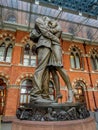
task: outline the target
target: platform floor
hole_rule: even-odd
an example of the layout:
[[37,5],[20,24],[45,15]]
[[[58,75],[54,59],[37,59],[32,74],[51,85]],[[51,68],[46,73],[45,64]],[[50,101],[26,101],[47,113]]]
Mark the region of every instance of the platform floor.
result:
[[[12,123],[1,123],[0,126],[0,130],[11,130]],[[96,123],[96,130],[98,130],[98,123]]]
[[[2,123],[1,122],[1,116],[0,118],[0,130],[11,130],[12,124],[13,123],[4,123],[6,122]],[[98,122],[96,122],[96,130],[98,130]],[[91,114],[91,116],[92,116],[92,115]]]

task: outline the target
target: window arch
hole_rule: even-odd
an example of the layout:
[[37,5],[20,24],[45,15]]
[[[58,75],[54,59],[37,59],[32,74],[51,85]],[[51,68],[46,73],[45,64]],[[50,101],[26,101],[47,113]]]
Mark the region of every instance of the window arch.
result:
[[25,103],[29,103],[30,101],[30,92],[32,88],[32,80],[30,79],[24,79],[26,80],[22,81],[21,85],[20,94],[20,106],[21,106]]
[[6,19],[6,21],[14,23],[16,23],[16,16],[12,14],[9,14]]
[[34,44],[31,48],[29,43],[28,42],[25,46],[24,51],[24,57],[23,64],[27,66],[30,65],[35,67],[36,65],[36,55],[35,50],[36,48]]
[[79,69],[83,68],[81,55],[78,49],[79,48],[73,47],[72,46],[70,56],[70,60],[71,68],[74,69]]
[[93,49],[91,53],[90,59],[91,57],[91,62],[93,70],[98,70],[98,54],[97,50]]
[[12,52],[13,47],[12,44],[7,44],[7,40],[6,42],[7,39],[4,40],[6,41],[2,43],[0,47],[0,61],[11,62]]
[[75,98],[76,102],[86,102],[84,91],[84,89],[86,86],[86,85],[83,81],[79,80],[75,83],[74,94],[75,92]]

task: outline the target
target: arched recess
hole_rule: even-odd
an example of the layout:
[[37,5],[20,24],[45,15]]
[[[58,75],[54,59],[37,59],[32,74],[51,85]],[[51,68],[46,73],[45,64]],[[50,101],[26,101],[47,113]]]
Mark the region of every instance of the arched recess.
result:
[[2,33],[1,35],[0,33],[0,62],[3,62],[1,61],[6,62],[11,62],[12,57],[12,53],[15,42],[15,37],[11,34],[6,33]]
[[23,64],[25,66],[31,66],[35,67],[36,65],[36,45],[31,41],[29,36],[28,35],[24,37],[21,42],[23,45],[22,51],[21,54],[21,64]]
[[80,80],[77,80],[74,85],[74,93],[75,101],[77,102],[86,103],[86,99],[84,90],[86,89],[86,85],[84,81]]
[[5,81],[5,79],[0,76],[0,115],[3,115],[4,113],[5,107],[6,103],[5,105],[6,101],[7,89],[7,85]]
[[[20,106],[24,106],[23,105],[30,102],[30,93],[32,89],[33,85],[32,84],[32,79],[31,78],[27,78],[23,80],[22,79],[20,86],[20,104],[19,102]],[[52,80],[50,80],[49,83],[49,95],[52,101],[53,100],[55,99],[55,93],[54,84]]]
[[83,62],[82,53],[81,49],[77,46],[75,45],[71,45],[69,49],[70,53],[70,61],[71,69],[78,69],[81,70],[79,69],[83,70],[84,68]]
[[30,92],[32,88],[32,79],[28,78],[26,80],[25,78],[22,82],[21,80],[20,91],[20,106],[24,105],[25,104],[30,102]]

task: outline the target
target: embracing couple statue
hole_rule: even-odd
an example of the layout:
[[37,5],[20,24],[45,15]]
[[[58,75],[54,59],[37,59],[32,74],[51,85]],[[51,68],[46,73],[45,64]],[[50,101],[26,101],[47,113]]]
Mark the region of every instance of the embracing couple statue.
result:
[[73,100],[73,93],[72,88],[69,77],[68,76],[64,68],[63,69],[62,58],[62,51],[60,43],[60,39],[62,31],[60,26],[58,22],[55,20],[53,20],[45,16],[44,16],[36,19],[35,24],[35,28],[31,31],[30,35],[30,39],[34,42],[36,42],[36,50],[38,57],[38,64],[33,77],[32,82],[33,80],[33,85],[32,89],[30,93],[30,102],[35,102],[52,103],[56,101],[51,100],[49,96],[49,87],[50,73],[51,73],[56,90],[56,100],[62,97],[62,95],[60,92],[60,83],[58,74],[58,72],[64,81],[68,89],[68,98],[67,102],[72,102]]

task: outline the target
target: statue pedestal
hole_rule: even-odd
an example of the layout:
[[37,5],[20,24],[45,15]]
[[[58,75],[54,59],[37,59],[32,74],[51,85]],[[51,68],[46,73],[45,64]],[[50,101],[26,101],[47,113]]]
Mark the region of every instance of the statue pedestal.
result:
[[95,120],[91,117],[88,118],[79,120],[65,121],[31,121],[21,120],[17,119],[13,121],[12,126],[12,130],[96,130],[96,127]]

